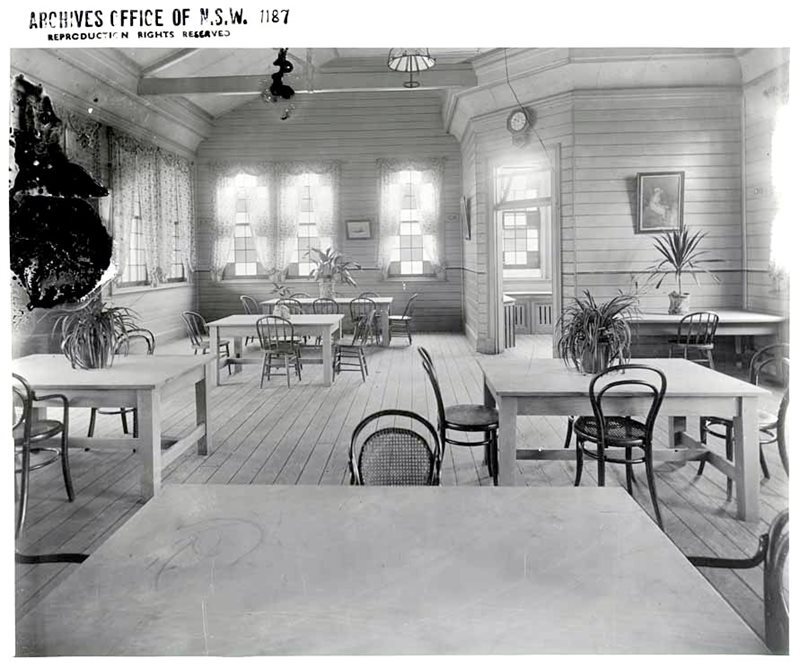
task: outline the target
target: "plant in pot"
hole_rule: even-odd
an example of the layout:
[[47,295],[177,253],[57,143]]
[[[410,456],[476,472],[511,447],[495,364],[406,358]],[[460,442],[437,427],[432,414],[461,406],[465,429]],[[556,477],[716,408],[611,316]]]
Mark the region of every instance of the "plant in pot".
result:
[[361,269],[360,265],[347,259],[339,252],[329,248],[323,251],[312,247],[307,254],[315,265],[309,276],[319,283],[320,297],[334,298],[335,294],[335,283],[343,283],[353,286],[358,285],[350,272]]
[[630,316],[634,314],[638,307],[638,297],[634,294],[620,293],[607,301],[599,302],[586,289],[581,297],[577,297],[564,309],[557,325],[558,336],[557,347],[560,357],[583,373],[594,374],[603,370],[615,361],[623,363],[630,358],[631,331],[629,321]]
[[707,233],[699,231],[691,232],[685,227],[667,232],[655,239],[653,244],[663,259],[647,268],[650,280],[655,280],[655,288],[659,289],[667,276],[671,275],[675,277],[677,290],[670,293],[669,314],[684,314],[688,312],[690,293],[683,291],[683,275],[688,272],[699,286],[697,272],[702,271],[718,283],[718,278],[705,268],[705,264],[721,262],[721,258],[707,258],[708,251],[700,249],[700,245]]
[[117,307],[104,304],[99,295],[79,307],[60,316],[54,324],[53,332],[60,338],[60,348],[71,364],[72,368],[95,369],[111,366],[118,343],[127,332],[136,328],[135,313],[127,307]]

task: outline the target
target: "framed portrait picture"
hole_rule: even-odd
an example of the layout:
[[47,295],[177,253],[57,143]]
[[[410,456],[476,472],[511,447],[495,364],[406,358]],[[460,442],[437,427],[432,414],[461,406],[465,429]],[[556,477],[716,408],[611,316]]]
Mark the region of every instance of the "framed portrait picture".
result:
[[463,196],[462,195],[460,205],[460,213],[464,237],[465,240],[471,240],[470,198]]
[[351,221],[346,221],[346,232],[348,240],[364,240],[371,239],[371,222],[368,220],[355,220]]
[[636,233],[656,233],[682,228],[683,224],[684,190],[684,171],[672,172],[637,173],[637,210]]

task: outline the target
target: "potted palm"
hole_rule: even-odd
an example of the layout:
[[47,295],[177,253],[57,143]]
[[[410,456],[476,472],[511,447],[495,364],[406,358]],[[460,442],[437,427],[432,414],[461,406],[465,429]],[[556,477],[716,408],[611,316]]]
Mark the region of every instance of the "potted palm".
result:
[[72,368],[95,369],[111,366],[118,343],[127,332],[136,328],[136,324],[133,311],[126,307],[117,307],[104,304],[101,298],[98,296],[60,316],[54,324],[54,334],[60,337],[60,348],[71,364]]
[[581,297],[576,297],[564,310],[557,324],[557,349],[561,358],[583,373],[594,374],[604,370],[615,360],[622,364],[630,358],[631,333],[629,319],[637,309],[638,297],[633,294],[620,293],[607,301],[599,302],[586,289]]
[[696,271],[702,271],[712,278],[715,282],[719,282],[718,278],[705,268],[704,264],[721,262],[720,258],[707,258],[708,251],[700,249],[700,245],[707,233],[696,231],[690,233],[688,227],[667,232],[654,240],[654,246],[662,257],[660,261],[650,266],[647,270],[650,275],[650,280],[656,280],[655,289],[659,289],[667,276],[671,275],[675,277],[677,290],[670,293],[669,314],[684,314],[688,312],[688,305],[690,293],[684,292],[682,279],[685,273],[690,273],[696,284],[699,285]]
[[307,254],[315,265],[309,276],[319,283],[320,297],[335,297],[335,283],[343,283],[353,286],[358,285],[350,272],[361,268],[359,264],[346,259],[341,253],[330,248],[323,251],[312,247]]

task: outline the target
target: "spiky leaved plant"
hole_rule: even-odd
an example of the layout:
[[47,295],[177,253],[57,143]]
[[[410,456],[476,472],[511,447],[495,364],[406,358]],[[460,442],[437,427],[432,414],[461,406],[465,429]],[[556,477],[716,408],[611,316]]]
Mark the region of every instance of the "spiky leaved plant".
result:
[[329,247],[325,251],[315,248],[311,248],[307,255],[315,265],[310,272],[310,277],[317,281],[328,281],[345,283],[352,286],[358,285],[350,272],[361,269],[359,264],[346,259],[343,254]]
[[581,297],[577,297],[565,307],[557,323],[557,347],[560,357],[580,371],[588,373],[596,373],[616,360],[623,363],[630,358],[631,333],[629,319],[638,309],[638,298],[635,294],[619,293],[607,301],[599,302],[586,289]]
[[701,271],[711,277],[715,282],[719,282],[718,278],[705,268],[704,264],[721,262],[721,259],[706,257],[709,251],[700,249],[700,244],[708,233],[699,231],[690,232],[688,227],[672,230],[654,239],[654,246],[662,257],[660,261],[647,268],[651,279],[656,279],[655,288],[659,289],[665,278],[673,274],[676,280],[678,294],[684,294],[683,290],[682,277],[684,273],[690,273],[699,286],[696,272]]
[[93,369],[106,367],[112,364],[117,344],[127,331],[136,328],[135,313],[127,307],[117,307],[104,304],[100,295],[89,300],[59,317],[54,324],[53,333],[59,337],[61,350],[70,361],[73,368]]

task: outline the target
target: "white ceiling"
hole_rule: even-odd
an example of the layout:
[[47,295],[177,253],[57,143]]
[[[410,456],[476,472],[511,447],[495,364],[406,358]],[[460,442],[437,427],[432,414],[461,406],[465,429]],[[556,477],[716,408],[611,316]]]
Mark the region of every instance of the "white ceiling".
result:
[[[170,92],[160,93],[185,98],[215,118],[257,97],[258,93],[253,91],[253,77],[263,78],[268,85],[276,67],[272,64],[278,53],[278,47],[263,49],[170,49],[148,48],[115,49],[135,71],[140,72],[140,82],[170,79],[194,89],[191,79],[204,78],[203,93]],[[390,48],[289,48],[288,57],[295,69],[284,81],[299,91],[314,81],[314,76],[358,73],[358,86],[380,88],[386,91],[387,86],[401,88],[408,75],[387,71],[386,62]],[[450,67],[453,78],[472,70],[469,65],[476,56],[491,49],[481,48],[458,48],[441,49],[431,48],[430,53],[436,60],[436,66],[426,76],[424,72],[418,77],[427,88],[450,86],[453,79],[442,79],[443,71]],[[222,80],[210,80],[214,77],[224,78],[229,84],[237,77],[252,77],[245,83],[245,79],[235,79],[243,82],[241,89],[221,91]],[[171,85],[170,81],[157,81],[162,87]],[[336,77],[326,77],[325,81],[331,82]]]

